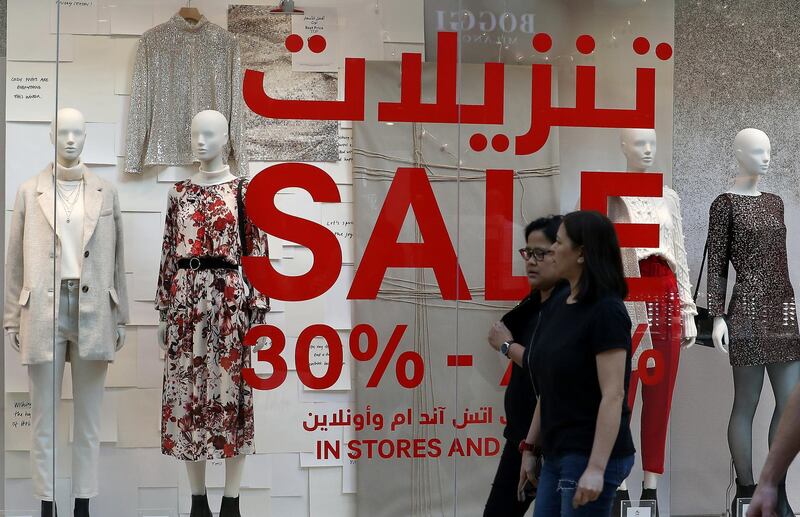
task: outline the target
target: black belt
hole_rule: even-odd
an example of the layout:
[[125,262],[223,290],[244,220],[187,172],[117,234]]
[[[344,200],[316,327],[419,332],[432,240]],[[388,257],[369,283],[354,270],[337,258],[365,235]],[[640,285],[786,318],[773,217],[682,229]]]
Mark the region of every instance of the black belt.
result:
[[178,260],[178,268],[183,269],[199,270],[204,269],[221,269],[238,270],[238,265],[233,264],[222,258],[218,257],[209,257],[205,256],[201,257],[183,258]]

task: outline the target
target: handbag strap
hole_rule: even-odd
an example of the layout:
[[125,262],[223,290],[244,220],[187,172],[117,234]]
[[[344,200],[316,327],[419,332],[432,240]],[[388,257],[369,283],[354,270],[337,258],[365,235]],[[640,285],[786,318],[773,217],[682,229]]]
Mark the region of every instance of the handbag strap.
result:
[[236,195],[238,218],[237,216],[238,227],[241,249],[241,256],[247,256],[247,244],[245,228],[245,208],[242,196],[242,191],[244,179],[241,179],[238,184],[237,189],[237,197]]
[[703,254],[697,281],[693,295],[693,301],[696,303],[703,274],[703,270],[705,266],[707,256],[708,246],[708,240],[706,240],[704,247]]

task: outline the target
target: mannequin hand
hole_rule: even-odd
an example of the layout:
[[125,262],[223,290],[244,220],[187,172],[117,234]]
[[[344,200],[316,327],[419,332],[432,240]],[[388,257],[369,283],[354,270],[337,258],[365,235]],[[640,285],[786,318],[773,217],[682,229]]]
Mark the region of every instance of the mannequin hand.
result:
[[747,517],[772,517],[776,515],[777,504],[778,500],[778,491],[776,486],[759,483],[754,494],[747,513]]
[[123,347],[125,343],[126,333],[126,326],[122,325],[117,326],[117,330],[116,351],[120,351]]
[[513,337],[505,324],[501,320],[494,323],[489,332],[488,339],[489,344],[496,350],[499,351],[503,342],[509,341],[513,341]]
[[264,336],[264,337],[259,338],[256,343],[252,348],[256,351],[259,351],[263,349],[268,348],[271,344],[271,339],[268,337]]
[[694,316],[682,310],[682,348],[685,349],[691,348],[695,343],[697,335],[697,330],[694,318]]
[[729,337],[727,325],[723,317],[715,317],[713,322],[712,339],[715,347],[720,351],[726,354],[728,353]]
[[19,328],[8,328],[7,331],[7,337],[13,349],[20,353]]
[[158,339],[159,345],[162,350],[166,352],[167,351],[166,340],[166,336],[167,322],[159,322],[158,335]]

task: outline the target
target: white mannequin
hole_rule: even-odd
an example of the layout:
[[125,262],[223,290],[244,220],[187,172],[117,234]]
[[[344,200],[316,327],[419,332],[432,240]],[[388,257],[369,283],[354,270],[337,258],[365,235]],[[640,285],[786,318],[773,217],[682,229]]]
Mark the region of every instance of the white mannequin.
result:
[[[746,128],[737,134],[734,141],[734,148],[739,167],[739,173],[734,179],[734,185],[726,192],[749,196],[760,196],[762,192],[758,191],[758,183],[761,177],[768,171],[771,155],[771,145],[768,137],[763,131],[752,128]],[[728,328],[723,316],[714,317],[712,333],[712,340],[716,348],[723,353],[728,354],[729,337]]]
[[[654,163],[657,146],[656,130],[652,129],[627,128],[620,130],[620,144],[622,152],[626,159],[626,171],[635,172],[648,172]],[[682,348],[687,349],[695,344],[697,332],[693,318],[687,318],[685,326],[682,330]],[[644,471],[643,476],[644,488],[651,489],[657,488],[660,473]],[[625,482],[620,485],[619,490],[627,490],[627,486]]]
[[[72,168],[80,163],[80,158],[85,144],[86,134],[86,125],[84,115],[79,111],[72,108],[63,108],[57,112],[57,119],[51,123],[50,136],[51,142],[55,146],[58,164],[65,168]],[[19,328],[12,328],[7,331],[9,341],[12,347],[18,352],[20,351]],[[126,332],[125,326],[117,326],[117,334],[116,351],[120,350],[124,344]],[[57,179],[78,180],[82,178],[62,178]],[[58,126],[58,133],[54,134],[56,125]]]
[[[199,171],[190,179],[194,183],[200,185],[216,185],[232,181],[237,178],[223,162],[222,149],[228,142],[228,121],[219,111],[207,110],[199,113],[193,118],[191,128],[192,146],[195,154],[200,161]],[[226,476],[224,496],[234,498],[239,496],[246,456],[240,455],[225,460]],[[192,495],[202,495],[206,493],[206,460],[186,463],[187,471]],[[159,343],[162,349],[166,350],[166,322],[160,322],[158,334]],[[262,341],[254,348],[257,350],[264,347],[267,343]]]
[[[656,137],[656,133],[654,129],[632,129],[629,128],[620,130],[621,149],[626,158],[626,170],[633,172],[647,172],[653,164],[657,147]],[[681,329],[683,333],[682,346],[685,350],[695,345],[697,331],[693,319],[690,318],[688,328]]]
[[[45,289],[53,295],[36,305],[26,298],[29,312],[45,315],[47,305],[58,310],[57,320],[53,321],[23,319],[7,307],[9,342],[21,355],[28,372],[32,412],[30,456],[34,495],[42,503],[42,516],[54,515],[54,420],[61,394],[66,361],[71,363],[75,430],[72,442],[72,489],[76,515],[88,515],[89,501],[98,495],[98,475],[102,402],[109,363],[124,344],[127,315],[127,292],[124,275],[119,275],[123,262],[118,194],[114,186],[91,173],[80,160],[86,138],[86,123],[83,115],[75,109],[66,108],[58,111],[51,125],[50,138],[55,148],[56,161],[20,187],[10,237],[9,250],[24,250],[31,241],[52,246],[50,255],[34,252],[15,253],[8,260],[7,277],[12,286],[5,297],[18,288],[14,284],[31,285],[20,289]],[[113,301],[114,305],[97,305],[89,289],[97,289],[99,299]],[[37,275],[50,264],[50,277]],[[61,189],[66,185],[73,185],[66,199]],[[53,271],[53,260],[60,260],[61,268]],[[105,288],[110,298],[103,298]]]

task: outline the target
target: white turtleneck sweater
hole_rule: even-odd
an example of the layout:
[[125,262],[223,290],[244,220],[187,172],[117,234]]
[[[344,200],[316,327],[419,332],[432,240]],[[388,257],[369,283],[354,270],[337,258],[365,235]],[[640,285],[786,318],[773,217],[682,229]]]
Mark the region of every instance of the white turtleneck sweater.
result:
[[83,253],[84,210],[84,197],[85,189],[83,183],[83,174],[86,168],[82,162],[76,165],[68,168],[57,164],[56,188],[71,199],[69,195],[73,188],[81,189],[67,223],[67,213],[61,198],[56,191],[56,212],[57,216],[56,223],[61,246],[61,279],[80,279]]

